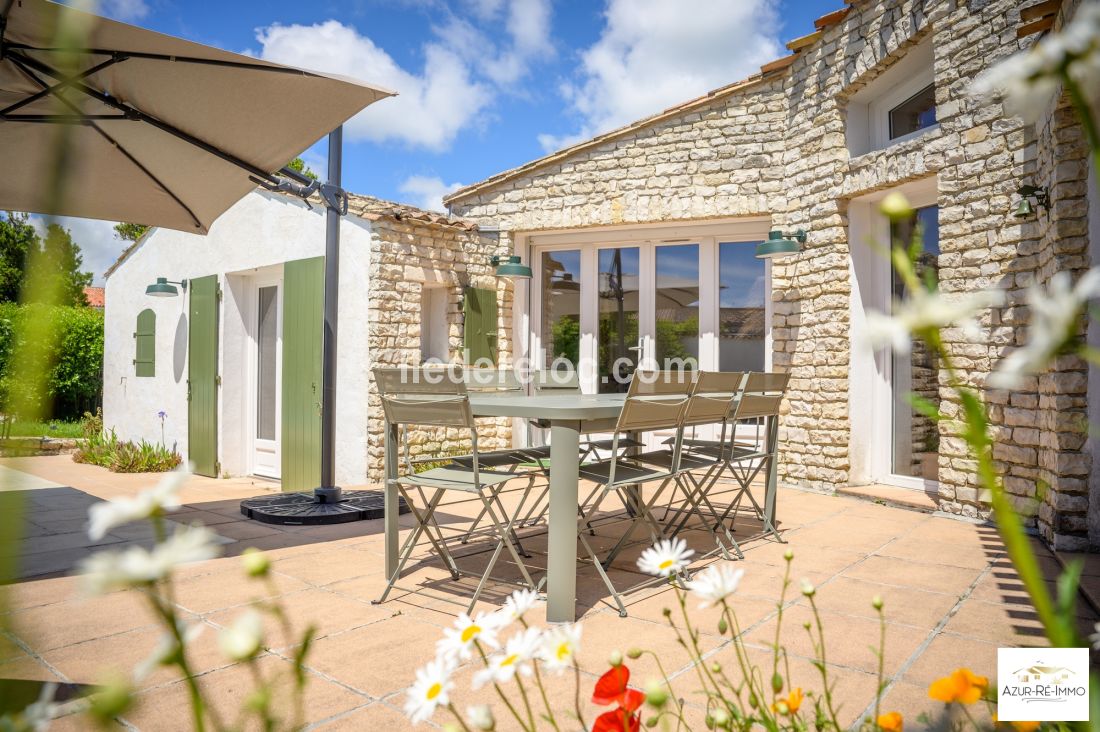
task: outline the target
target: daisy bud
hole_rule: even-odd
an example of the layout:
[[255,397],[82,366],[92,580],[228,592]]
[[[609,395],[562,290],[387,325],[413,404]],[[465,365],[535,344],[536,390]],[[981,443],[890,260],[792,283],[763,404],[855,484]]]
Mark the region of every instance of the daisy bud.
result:
[[626,653],[627,657],[634,660],[640,657],[643,653],[642,649],[638,648],[631,648]]
[[721,665],[717,662],[712,663],[710,668],[712,673],[721,673]]
[[662,609],[662,613],[665,618],[670,617],[672,612],[670,608],[666,607]]
[[724,635],[728,628],[728,623],[725,617],[719,619],[718,628],[720,635]]
[[803,628],[808,631],[811,627],[811,625],[810,621],[804,621],[803,624]]
[[714,719],[712,715],[707,714],[704,721],[707,729],[714,729],[715,725]]
[[777,694],[781,692],[783,688],[784,684],[782,676],[778,673],[774,673],[772,679],[771,683],[773,692]]
[[801,591],[803,595],[809,598],[814,596],[816,592],[816,589],[814,585],[806,579],[801,580]]
[[486,705],[472,706],[467,708],[467,717],[470,725],[473,729],[485,731],[493,730],[495,727],[495,721],[490,707]]
[[882,597],[876,594],[872,599],[872,605],[874,609],[879,610],[883,609],[884,602]]
[[255,548],[248,548],[242,554],[241,558],[246,574],[251,577],[261,577],[266,576],[270,568],[270,561],[265,553]]
[[896,191],[887,195],[882,201],[880,205],[880,212],[893,222],[898,222],[905,221],[912,217],[914,211],[910,203],[904,195]]
[[793,550],[788,548],[784,553],[783,558],[788,562],[792,561],[794,556]]
[[648,718],[645,722],[646,728],[652,728],[656,727],[659,722],[659,717],[655,716]]
[[714,720],[715,726],[719,728],[727,728],[731,722],[731,718],[726,710],[719,708],[714,711],[712,715]]
[[748,701],[750,707],[755,709],[759,706],[759,701],[754,693],[750,693]]
[[617,650],[612,651],[609,657],[609,664],[613,667],[618,667],[622,665],[623,661],[623,656],[622,652],[616,649]]
[[650,680],[645,686],[646,703],[655,708],[660,709],[667,703],[669,696],[667,688],[663,683],[655,680]]

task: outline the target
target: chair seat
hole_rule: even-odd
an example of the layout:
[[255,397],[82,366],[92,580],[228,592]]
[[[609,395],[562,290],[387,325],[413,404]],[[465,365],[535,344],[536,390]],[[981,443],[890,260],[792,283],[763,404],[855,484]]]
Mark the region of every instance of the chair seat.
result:
[[[615,466],[615,484],[638,483],[669,477],[670,473],[666,470],[661,470],[645,465],[634,464],[620,459]],[[579,470],[579,477],[587,480],[606,485],[610,483],[610,472],[613,461],[609,460],[582,465]]]
[[[673,460],[673,450],[658,450],[631,456],[632,460],[668,470],[672,470]],[[710,467],[719,462],[718,457],[702,454],[694,454],[684,451],[680,455],[680,470],[696,470]]]
[[436,468],[420,473],[402,476],[397,482],[408,484],[469,492],[476,492],[481,488],[492,486],[518,478],[515,474],[482,470],[478,470],[478,482],[474,482],[474,473],[472,469],[456,464],[455,465]]
[[[589,449],[610,450],[614,448],[615,444],[613,439],[606,439],[602,440],[595,440],[584,443]],[[621,436],[617,443],[619,448],[630,448],[641,447],[642,443],[628,436]]]
[[[495,468],[516,465],[522,463],[529,462],[530,458],[522,451],[515,448],[495,451],[483,452],[478,452],[478,461],[479,467]],[[452,458],[452,462],[472,469],[473,455],[465,455],[460,457]]]

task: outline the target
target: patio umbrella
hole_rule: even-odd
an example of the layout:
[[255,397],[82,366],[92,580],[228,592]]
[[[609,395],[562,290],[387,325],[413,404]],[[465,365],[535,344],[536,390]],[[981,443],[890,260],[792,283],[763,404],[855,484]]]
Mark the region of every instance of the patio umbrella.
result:
[[[44,0],[0,0],[0,156],[9,174],[0,178],[0,205],[7,209],[140,223],[205,234],[211,222],[260,182],[275,188],[288,182],[272,174],[310,145],[368,105],[393,93],[346,78],[288,67],[220,50],[89,14]],[[65,160],[63,201],[47,188],[57,137],[56,124],[70,124],[68,143],[72,154]],[[74,28],[81,29],[84,48],[58,47]],[[310,181],[292,174],[300,185]]]
[[[317,491],[318,502],[333,503],[342,499],[334,478],[336,332],[339,217],[347,212],[347,198],[340,186],[341,124],[364,107],[393,93],[349,78],[284,66],[220,50],[95,16],[44,0],[0,0],[0,157],[8,174],[0,177],[0,208],[139,223],[203,234],[220,214],[258,185],[305,197],[319,193],[327,208],[323,359],[321,487]],[[325,134],[329,134],[328,181],[323,185],[285,167],[286,163]],[[56,179],[50,174],[58,157],[57,125],[68,125],[67,152]],[[56,181],[63,192],[49,190]]]

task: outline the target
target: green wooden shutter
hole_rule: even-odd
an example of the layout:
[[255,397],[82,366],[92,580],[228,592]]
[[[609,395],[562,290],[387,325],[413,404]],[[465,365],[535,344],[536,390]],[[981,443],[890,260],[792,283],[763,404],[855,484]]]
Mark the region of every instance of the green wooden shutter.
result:
[[475,364],[482,359],[488,359],[493,365],[497,364],[498,349],[497,344],[498,336],[497,327],[498,315],[497,294],[496,290],[476,288],[466,288],[464,299],[464,343],[466,354],[466,363]]
[[312,490],[320,485],[323,303],[324,291],[324,257],[285,262],[284,266],[281,433],[281,484],[284,491]]
[[150,309],[145,309],[138,315],[134,334],[135,342],[135,357],[134,361],[136,376],[141,377],[153,377],[155,373],[155,323],[156,319],[155,312]]
[[194,465],[195,473],[211,477],[218,477],[217,436],[218,386],[220,382],[217,371],[218,349],[218,311],[219,289],[216,275],[191,279],[189,286],[188,389],[188,458]]

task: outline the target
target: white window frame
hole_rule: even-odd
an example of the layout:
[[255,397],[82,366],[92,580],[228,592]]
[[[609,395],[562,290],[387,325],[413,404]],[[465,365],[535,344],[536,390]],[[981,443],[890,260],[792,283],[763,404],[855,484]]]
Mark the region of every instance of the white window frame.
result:
[[261,271],[248,278],[247,345],[248,349],[245,406],[246,410],[246,424],[245,461],[249,475],[275,480],[281,480],[281,467],[275,469],[280,475],[269,475],[256,473],[256,452],[258,400],[258,337],[259,293],[261,288],[277,286],[276,307],[276,402],[275,425],[276,429],[275,450],[276,458],[281,461],[281,421],[282,399],[281,395],[282,381],[283,318],[284,284],[281,265],[268,271]]
[[851,97],[847,106],[846,134],[850,153],[853,157],[889,147],[927,134],[939,128],[938,122],[925,128],[890,139],[889,112],[925,88],[935,84],[934,65],[934,50],[930,36],[906,52],[905,56]]
[[938,178],[931,177],[851,200],[849,207],[849,230],[851,279],[852,285],[851,310],[849,391],[851,483],[855,485],[875,483],[935,493],[940,483],[921,478],[894,474],[892,470],[893,422],[892,358],[888,346],[869,352],[863,344],[863,332],[867,311],[889,313],[892,305],[891,278],[892,266],[888,257],[872,249],[868,241],[879,245],[890,242],[890,222],[877,208],[888,193],[901,192],[915,209],[938,204]]

